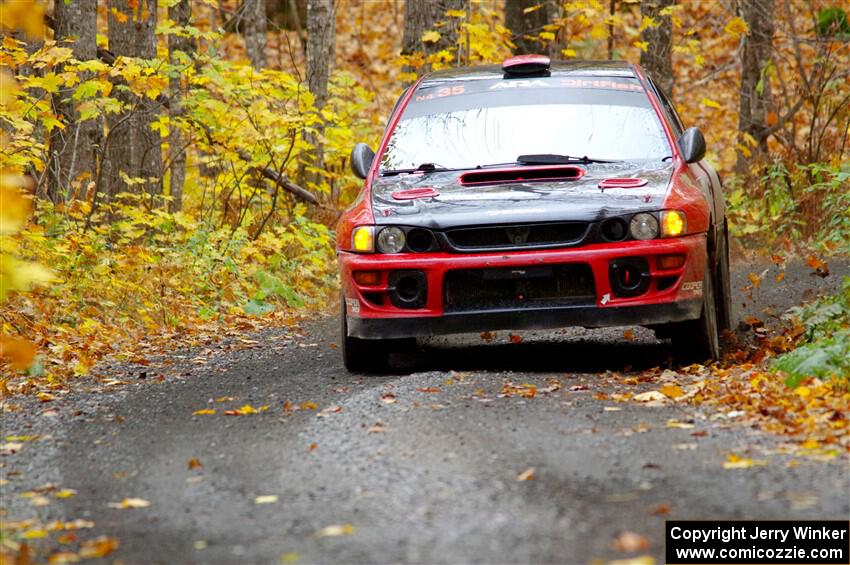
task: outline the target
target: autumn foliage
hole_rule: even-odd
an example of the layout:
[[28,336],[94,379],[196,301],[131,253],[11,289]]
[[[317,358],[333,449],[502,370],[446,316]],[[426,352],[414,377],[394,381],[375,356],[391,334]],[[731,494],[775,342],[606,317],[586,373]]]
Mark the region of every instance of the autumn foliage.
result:
[[[604,4],[596,0],[558,3],[543,25],[519,36],[507,27],[501,3],[474,1],[465,9],[449,9],[411,42],[417,48],[401,53],[404,15],[391,1],[340,0],[336,5],[336,53],[326,101],[319,106],[306,81],[300,31],[271,25],[265,35],[265,68],[251,66],[242,36],[214,15],[234,13],[239,4],[231,0],[195,2],[187,21],[175,21],[170,15],[177,2],[163,2],[157,13],[144,12],[144,3],[130,2],[126,11],[101,3],[98,15],[99,58],[78,59],[71,39],[57,36],[42,22],[51,7],[32,0],[3,1],[4,38],[0,50],[0,119],[3,135],[0,288],[4,372],[0,392],[41,391],[66,385],[70,377],[86,375],[105,354],[134,359],[167,344],[190,343],[221,328],[244,328],[287,319],[294,312],[320,309],[336,287],[331,230],[339,209],[352,201],[361,185],[347,170],[348,151],[358,140],[376,144],[396,97],[422,70],[498,62],[522,43],[565,59],[619,58],[637,62],[651,48],[646,31],[668,23],[672,28],[673,97],[687,124],[699,126],[707,136],[710,157],[725,174],[732,231],[743,241],[759,245],[813,245],[826,252],[846,252],[850,225],[847,156],[850,49],[842,30],[811,24],[830,3],[789,2],[775,13],[774,57],[762,67],[761,92],[771,92],[763,139],[739,130],[739,62],[750,28],[741,14],[715,2],[680,2],[650,17],[632,0]],[[109,51],[106,26],[156,20],[156,57],[117,56]],[[67,179],[54,173],[68,141],[83,124],[94,126],[93,165]],[[135,171],[115,168],[127,138],[120,130],[130,124],[154,139]],[[540,2],[521,11],[527,16],[548,8]],[[183,175],[179,192],[174,188],[177,171]],[[143,164],[153,151],[155,169]]]

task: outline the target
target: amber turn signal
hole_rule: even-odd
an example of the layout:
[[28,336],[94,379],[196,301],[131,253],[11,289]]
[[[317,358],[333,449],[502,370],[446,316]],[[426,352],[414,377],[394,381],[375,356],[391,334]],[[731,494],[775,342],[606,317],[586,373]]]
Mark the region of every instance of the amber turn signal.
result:
[[359,284],[364,285],[372,285],[370,286],[378,285],[380,281],[380,273],[376,271],[356,271],[353,276],[355,281]]
[[686,218],[684,213],[678,210],[667,210],[661,212],[661,233],[662,237],[673,237],[681,235],[685,232],[686,226]]
[[684,265],[685,260],[685,256],[681,254],[673,254],[671,255],[659,255],[657,258],[657,264],[659,269],[675,269],[680,267]]
[[354,251],[370,253],[374,251],[374,226],[357,226],[352,233],[352,247]]

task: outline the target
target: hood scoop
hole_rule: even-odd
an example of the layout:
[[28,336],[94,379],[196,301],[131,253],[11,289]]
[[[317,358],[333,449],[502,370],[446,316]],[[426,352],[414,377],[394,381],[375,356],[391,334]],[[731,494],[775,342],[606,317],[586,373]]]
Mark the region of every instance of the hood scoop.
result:
[[571,165],[561,166],[521,167],[490,170],[479,170],[465,173],[459,176],[459,183],[464,186],[473,186],[492,185],[510,183],[574,181],[583,177],[587,171],[579,167]]
[[440,192],[433,187],[419,187],[421,188],[416,188],[400,190],[395,191],[391,193],[392,198],[396,200],[412,200],[422,198],[431,198],[439,196]]

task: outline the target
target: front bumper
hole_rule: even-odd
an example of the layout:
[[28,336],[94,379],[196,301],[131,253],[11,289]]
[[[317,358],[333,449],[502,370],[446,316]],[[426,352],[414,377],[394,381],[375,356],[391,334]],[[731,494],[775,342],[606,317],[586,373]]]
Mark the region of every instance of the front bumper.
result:
[[[597,327],[629,325],[650,325],[695,319],[700,316],[702,305],[702,285],[706,259],[706,242],[705,233],[666,240],[634,241],[555,250],[470,254],[428,253],[391,255],[338,252],[341,280],[348,319],[349,336],[367,339],[395,338],[514,329],[543,329],[572,326]],[[506,309],[447,311],[443,283],[447,272],[462,269],[489,269],[549,266],[570,264],[588,265],[592,273],[595,299],[574,304],[538,307],[532,304]],[[421,270],[427,282],[427,294],[415,308],[399,308],[387,299],[378,304],[366,298],[387,291],[389,275],[395,271]],[[646,290],[637,296],[617,296],[612,287],[609,269],[612,262],[625,258],[644,258],[648,263],[651,282]],[[663,255],[683,255],[685,259],[683,266],[672,269],[661,268],[657,259]],[[353,275],[357,270],[380,274],[380,282],[364,285],[355,281]]]

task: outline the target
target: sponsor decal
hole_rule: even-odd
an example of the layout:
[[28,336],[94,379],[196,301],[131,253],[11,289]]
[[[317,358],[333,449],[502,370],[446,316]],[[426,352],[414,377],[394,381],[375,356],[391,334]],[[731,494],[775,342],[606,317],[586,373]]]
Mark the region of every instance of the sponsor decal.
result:
[[513,80],[497,83],[488,88],[491,90],[498,90],[516,88],[545,88],[555,86],[557,86],[541,80],[521,80],[513,79]]
[[686,292],[691,292],[698,295],[702,296],[703,286],[703,281],[689,281],[682,284],[682,290]]
[[600,302],[603,305],[607,304],[610,300],[610,293],[605,293],[607,294],[604,294]]

